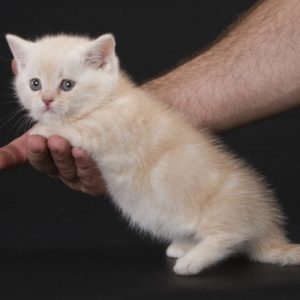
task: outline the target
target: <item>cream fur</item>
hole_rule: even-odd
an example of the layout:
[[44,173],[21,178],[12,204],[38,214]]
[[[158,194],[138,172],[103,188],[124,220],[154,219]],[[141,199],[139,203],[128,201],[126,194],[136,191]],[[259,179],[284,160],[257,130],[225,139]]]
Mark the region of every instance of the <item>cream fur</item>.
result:
[[[246,252],[251,258],[263,262],[285,264],[300,264],[300,246],[288,243],[283,230],[283,216],[276,200],[260,176],[243,162],[230,153],[211,136],[203,130],[195,129],[182,115],[154,99],[140,88],[136,87],[124,74],[119,71],[118,59],[114,51],[114,38],[109,34],[94,40],[66,35],[48,36],[34,42],[29,42],[8,34],[7,39],[18,65],[19,73],[15,80],[16,91],[21,102],[38,122],[30,133],[47,137],[56,134],[67,138],[73,145],[87,150],[93,157],[102,173],[114,202],[133,225],[160,239],[170,241],[171,245],[167,249],[167,256],[178,258],[173,269],[177,274],[186,275],[199,273],[205,268],[238,251]],[[73,90],[66,92],[59,90],[59,84],[62,79],[70,79],[77,82]],[[29,80],[36,77],[42,80],[42,90],[35,92],[29,88]],[[41,99],[45,94],[53,98],[52,111],[45,111],[45,106]]]

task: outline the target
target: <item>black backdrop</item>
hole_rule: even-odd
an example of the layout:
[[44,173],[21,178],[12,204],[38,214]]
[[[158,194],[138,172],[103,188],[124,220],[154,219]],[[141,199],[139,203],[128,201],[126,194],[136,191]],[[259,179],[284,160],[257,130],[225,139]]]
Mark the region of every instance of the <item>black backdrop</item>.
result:
[[[277,267],[256,266],[238,261],[222,264],[206,274],[210,279],[179,278],[171,273],[172,261],[164,259],[163,246],[133,232],[114,209],[107,198],[94,198],[68,189],[58,182],[40,174],[27,165],[16,170],[0,173],[0,275],[6,299],[11,297],[31,299],[70,299],[96,299],[101,296],[107,299],[134,296],[151,298],[155,295],[199,296],[206,292],[216,296],[216,291],[231,290],[243,286],[247,288],[250,299],[258,292],[272,287],[278,297],[283,295],[272,286],[272,280],[279,286],[286,284],[289,277],[294,283],[300,273],[298,269],[284,269],[271,280]],[[217,0],[187,1],[156,6],[143,3],[131,7],[129,3],[109,6],[104,2],[90,3],[85,1],[80,4],[52,0],[33,4],[25,2],[7,1],[1,3],[0,18],[0,147],[20,134],[16,118],[4,124],[4,119],[17,108],[14,103],[4,103],[12,101],[10,62],[11,57],[3,35],[8,32],[31,38],[45,34],[61,32],[87,34],[95,36],[108,32],[114,33],[117,40],[117,49],[122,65],[138,83],[146,80],[173,67],[185,58],[211,43],[221,32],[256,1],[252,0]],[[246,159],[267,177],[274,188],[289,219],[288,226],[289,237],[300,243],[299,199],[300,155],[300,111],[299,109],[221,134],[224,141],[236,152]],[[249,288],[248,282],[252,282],[256,278],[259,288],[254,284]],[[299,293],[294,286],[289,288],[289,293]]]

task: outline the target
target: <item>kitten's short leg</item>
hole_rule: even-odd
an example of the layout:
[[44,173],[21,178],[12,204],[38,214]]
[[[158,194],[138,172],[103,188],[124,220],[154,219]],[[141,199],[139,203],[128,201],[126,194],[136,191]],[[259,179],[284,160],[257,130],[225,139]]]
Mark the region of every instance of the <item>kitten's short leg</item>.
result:
[[51,127],[47,127],[42,125],[38,123],[34,127],[30,129],[29,134],[32,135],[38,135],[42,136],[46,138],[50,137],[50,136],[55,134],[55,132]]
[[179,258],[186,254],[189,250],[197,244],[198,243],[194,240],[190,238],[191,239],[188,238],[184,239],[179,239],[175,240],[168,246],[166,250],[166,254],[168,257],[175,258]]
[[224,235],[219,234],[217,235],[208,236],[201,242],[196,245],[191,249],[182,257],[177,260],[174,268],[174,272],[180,275],[191,275],[196,274],[203,270],[203,269],[212,265],[223,259],[235,251],[241,244],[243,240],[240,238],[224,233]]

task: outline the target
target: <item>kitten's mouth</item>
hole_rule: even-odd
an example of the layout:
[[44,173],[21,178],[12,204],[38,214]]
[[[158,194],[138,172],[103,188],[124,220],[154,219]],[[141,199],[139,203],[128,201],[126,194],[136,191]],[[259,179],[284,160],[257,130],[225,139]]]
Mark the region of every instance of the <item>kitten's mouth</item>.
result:
[[49,106],[46,106],[43,111],[44,113],[48,112],[49,113],[53,113],[53,108]]

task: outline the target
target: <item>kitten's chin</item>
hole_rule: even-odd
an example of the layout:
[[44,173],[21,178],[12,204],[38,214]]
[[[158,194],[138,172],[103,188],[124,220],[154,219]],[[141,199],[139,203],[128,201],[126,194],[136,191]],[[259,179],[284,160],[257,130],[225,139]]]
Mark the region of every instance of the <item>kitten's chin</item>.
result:
[[35,120],[36,120],[41,123],[46,124],[52,125],[51,124],[60,122],[63,119],[62,116],[59,115],[49,110],[50,111],[45,111],[41,113],[36,116],[33,116]]

